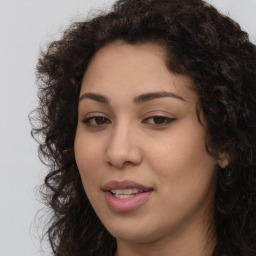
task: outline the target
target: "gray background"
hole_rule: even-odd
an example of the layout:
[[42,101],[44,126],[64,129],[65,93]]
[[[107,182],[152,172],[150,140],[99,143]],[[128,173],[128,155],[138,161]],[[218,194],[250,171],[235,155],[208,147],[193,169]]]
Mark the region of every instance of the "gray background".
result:
[[[51,41],[59,38],[62,32],[69,23],[75,20],[82,20],[91,8],[95,10],[105,8],[113,3],[113,0],[40,0],[0,0],[0,129],[0,247],[0,256],[30,256],[49,255],[41,250],[37,235],[36,226],[33,220],[36,213],[42,206],[36,199],[36,186],[42,183],[46,169],[37,158],[37,145],[30,136],[30,125],[28,121],[28,113],[35,108],[37,102],[35,80],[35,67],[39,54],[39,49]],[[224,13],[237,20],[240,24],[250,35],[251,41],[256,42],[256,0],[207,0]]]

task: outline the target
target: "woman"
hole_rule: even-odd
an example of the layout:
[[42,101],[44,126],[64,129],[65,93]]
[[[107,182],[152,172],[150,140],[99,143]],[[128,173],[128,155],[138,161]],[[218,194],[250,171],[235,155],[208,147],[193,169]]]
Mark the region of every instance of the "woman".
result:
[[211,6],[200,0],[118,0],[109,13],[102,14],[87,21],[73,24],[65,33],[60,41],[53,42],[39,60],[38,69],[40,105],[37,112],[41,125],[33,128],[33,136],[41,135],[39,155],[51,169],[45,179],[43,195],[47,205],[52,209],[52,215],[47,232],[54,255],[114,255],[118,256],[133,255],[206,255],[251,256],[256,255],[256,173],[255,169],[256,101],[256,47],[248,41],[248,36],[235,22],[219,13]]

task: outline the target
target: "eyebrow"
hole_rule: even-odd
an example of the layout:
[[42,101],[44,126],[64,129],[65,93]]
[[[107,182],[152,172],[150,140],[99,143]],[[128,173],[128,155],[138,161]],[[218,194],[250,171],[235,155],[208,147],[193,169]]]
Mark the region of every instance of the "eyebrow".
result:
[[105,96],[100,94],[92,93],[84,93],[79,99],[79,103],[82,100],[87,98],[88,99],[92,99],[92,100],[100,102],[105,104],[109,104],[110,100]]
[[[171,92],[161,91],[159,92],[153,92],[142,94],[134,98],[134,103],[139,104],[149,101],[159,98],[170,97],[184,101],[186,101],[182,97],[176,94],[175,94]],[[87,92],[89,93],[85,93],[79,97],[79,102],[84,99],[89,99],[102,103],[107,104],[111,103],[110,102],[109,98],[103,95],[95,93],[91,93]]]
[[143,103],[145,102],[159,98],[170,97],[184,101],[185,101],[185,99],[178,95],[171,92],[161,91],[159,92],[152,92],[143,94],[138,96],[134,98],[134,102],[137,104]]

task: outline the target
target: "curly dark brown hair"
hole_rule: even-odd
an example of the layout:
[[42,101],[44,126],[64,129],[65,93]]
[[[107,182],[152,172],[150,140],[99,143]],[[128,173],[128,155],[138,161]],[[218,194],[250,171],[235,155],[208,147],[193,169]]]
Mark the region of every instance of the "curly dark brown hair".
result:
[[247,33],[241,30],[240,26],[228,17],[221,14],[213,7],[201,0],[118,0],[108,13],[101,13],[82,22],[73,23],[65,32],[61,40],[52,42],[46,51],[42,53],[37,66],[40,106],[34,111],[35,117],[39,122],[34,123],[32,134],[39,142],[39,157],[50,167],[41,192],[46,204],[52,211],[47,233],[54,255],[59,256],[112,255],[116,249],[116,242],[99,220],[91,206],[84,191],[74,155],[74,144],[78,115],[78,101],[82,79],[86,69],[95,52],[107,44],[119,39],[132,45],[148,42],[159,44],[165,48],[168,54],[168,67],[172,72],[187,75],[193,79],[199,98],[199,107],[207,123],[207,137],[206,144],[208,151],[216,157],[223,153],[228,154],[230,161],[228,167],[223,169],[219,168],[215,200],[215,217],[217,236],[217,244],[213,255],[244,256],[256,256],[256,99],[256,46],[249,41]]

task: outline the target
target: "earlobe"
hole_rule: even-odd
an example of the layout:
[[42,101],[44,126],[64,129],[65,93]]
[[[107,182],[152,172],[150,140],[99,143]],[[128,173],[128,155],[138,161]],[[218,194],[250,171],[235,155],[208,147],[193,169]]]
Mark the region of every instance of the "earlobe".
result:
[[220,156],[218,160],[218,166],[222,168],[223,169],[227,167],[229,163],[229,155],[227,153],[223,153],[221,154],[220,155]]

